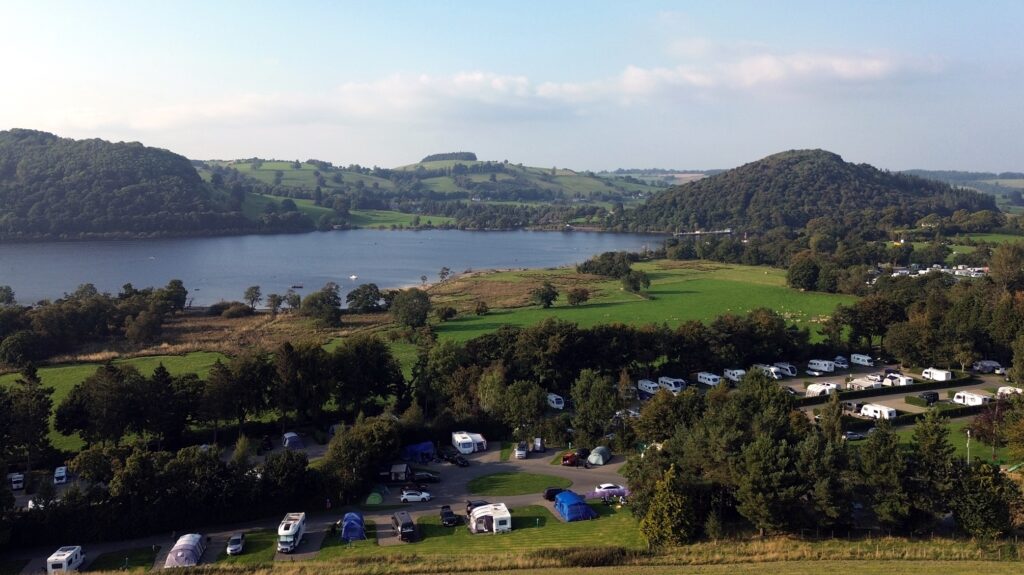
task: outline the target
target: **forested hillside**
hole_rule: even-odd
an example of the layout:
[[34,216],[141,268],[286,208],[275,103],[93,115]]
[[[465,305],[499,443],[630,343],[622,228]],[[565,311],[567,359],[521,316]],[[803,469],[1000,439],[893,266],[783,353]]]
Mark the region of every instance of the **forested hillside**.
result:
[[844,229],[860,228],[882,230],[914,226],[924,217],[933,214],[947,218],[959,210],[974,212],[997,209],[993,198],[976,192],[909,175],[881,171],[869,165],[844,162],[840,156],[823,150],[797,150],[780,153],[701,180],[679,186],[654,196],[634,213],[635,228],[664,231],[686,231],[734,228],[742,231],[763,232],[776,228],[803,229],[815,218],[823,218]]
[[112,143],[97,139],[75,141],[39,131],[17,129],[0,132],[0,239],[35,239],[197,234],[288,229],[289,223],[281,221],[252,221],[212,199],[209,189],[186,158],[165,150],[147,147],[137,143]]

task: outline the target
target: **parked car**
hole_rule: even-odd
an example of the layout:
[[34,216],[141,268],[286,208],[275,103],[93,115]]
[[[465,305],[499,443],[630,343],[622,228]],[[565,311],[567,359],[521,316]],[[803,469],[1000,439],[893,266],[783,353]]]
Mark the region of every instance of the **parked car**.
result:
[[454,459],[450,462],[460,467],[467,467],[471,464],[463,455],[459,454],[452,458]]
[[412,491],[429,492],[429,487],[425,484],[420,484],[408,483],[402,486],[402,491]]
[[626,490],[626,488],[620,485],[611,483],[603,483],[596,486],[594,490],[595,495],[599,497],[612,496],[618,496],[623,495]]
[[483,500],[467,500],[466,505],[466,515],[469,516],[473,509],[484,505],[488,505],[490,502]]
[[548,487],[543,493],[543,498],[548,501],[554,501],[557,495],[565,491],[565,489],[556,487]]
[[578,461],[577,456],[575,452],[570,452],[562,455],[561,465],[566,466],[576,466]]
[[885,376],[892,375],[902,375],[902,374],[900,370],[895,368],[885,368],[884,370],[884,374]]
[[639,411],[630,408],[626,409],[618,410],[615,414],[615,418],[623,419],[628,418],[636,418],[640,417]]
[[227,543],[226,550],[227,555],[239,555],[244,551],[245,541],[245,537],[244,533],[234,533],[229,539]]
[[420,483],[437,483],[441,480],[439,475],[431,472],[425,471],[418,471],[413,473],[413,481]]
[[933,405],[939,401],[940,397],[939,393],[935,391],[925,391],[918,394],[917,395],[918,398],[926,402],[929,406]]
[[848,360],[843,356],[836,356],[833,361],[836,367],[842,369],[848,369],[849,365]]
[[865,439],[864,435],[854,431],[847,431],[843,433],[843,439],[850,441],[857,441]]
[[400,497],[400,501],[404,503],[413,502],[421,502],[430,501],[431,497],[429,492],[417,490],[403,490]]
[[516,459],[526,459],[528,452],[528,444],[524,441],[520,441],[514,451],[514,455]]
[[454,514],[449,505],[445,505],[440,508],[440,518],[442,526],[448,527],[457,526],[460,521],[458,516]]
[[808,369],[805,370],[807,375],[815,377],[819,377],[825,374],[821,371],[808,368]]
[[53,475],[53,482],[55,485],[66,484],[68,477],[68,472],[67,467],[63,466],[56,468]]
[[884,379],[882,375],[880,374],[870,374],[866,376],[866,380],[877,383],[881,383]]

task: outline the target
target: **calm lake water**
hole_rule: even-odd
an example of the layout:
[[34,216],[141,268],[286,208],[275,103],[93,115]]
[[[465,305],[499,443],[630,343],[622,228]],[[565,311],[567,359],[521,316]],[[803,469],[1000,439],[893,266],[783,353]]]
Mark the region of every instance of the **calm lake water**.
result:
[[440,268],[447,265],[455,274],[468,270],[552,267],[578,263],[602,251],[653,249],[660,246],[665,236],[575,232],[504,232],[351,230],[288,235],[261,235],[203,238],[51,243],[0,244],[0,285],[12,285],[19,303],[26,304],[46,298],[56,298],[84,283],[93,283],[102,291],[117,293],[123,284],[131,282],[135,287],[162,286],[175,277],[184,281],[193,305],[207,305],[222,300],[240,300],[246,286],[259,285],[264,293],[284,293],[291,285],[304,285],[300,293],[310,293],[332,280],[346,289],[372,282],[384,288],[418,285],[422,274],[436,282]]

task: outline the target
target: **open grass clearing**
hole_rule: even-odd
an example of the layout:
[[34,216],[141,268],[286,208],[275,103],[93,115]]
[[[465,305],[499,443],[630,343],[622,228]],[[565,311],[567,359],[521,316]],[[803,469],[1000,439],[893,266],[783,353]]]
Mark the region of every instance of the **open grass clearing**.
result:
[[245,545],[242,554],[232,556],[227,554],[225,549],[221,550],[216,562],[219,563],[249,565],[272,564],[277,550],[277,537],[275,532],[270,530],[259,530],[245,533]]
[[[994,452],[991,446],[984,444],[975,438],[970,441],[970,453],[971,459],[980,459],[1001,464],[1013,464],[1018,462],[1010,459],[1008,450],[1004,448],[998,448]],[[949,439],[955,450],[955,457],[967,459],[967,437],[965,428],[969,425],[969,421],[954,421],[947,424],[949,431]],[[902,445],[911,443],[914,430],[913,426],[898,428],[896,432]]]
[[121,551],[106,553],[98,556],[89,567],[89,571],[151,571],[160,548],[160,546],[152,547],[147,546]]
[[493,496],[505,496],[535,494],[539,494],[549,487],[569,488],[573,482],[564,478],[551,475],[514,472],[502,472],[478,477],[470,481],[467,486],[468,491],[474,495]]
[[499,455],[499,459],[501,462],[505,462],[509,461],[512,453],[513,447],[513,442],[503,441],[501,444],[501,449]]
[[979,233],[975,234],[967,234],[960,236],[956,236],[978,242],[1000,243],[1024,241],[1024,236],[1020,235],[1016,235],[995,233]]
[[[926,575],[1006,575],[1019,573],[1019,567],[1009,562],[953,561],[934,562],[930,561],[902,561],[898,560],[876,561],[869,560],[851,561],[807,560],[734,564],[689,566],[667,565],[638,565],[602,567],[589,567],[584,571],[589,575],[620,575],[624,573],[644,575],[761,575],[768,573],[775,575],[820,575],[824,573],[867,575],[901,575],[905,574]],[[519,575],[576,575],[581,571],[577,566],[557,568],[525,569],[513,571]]]

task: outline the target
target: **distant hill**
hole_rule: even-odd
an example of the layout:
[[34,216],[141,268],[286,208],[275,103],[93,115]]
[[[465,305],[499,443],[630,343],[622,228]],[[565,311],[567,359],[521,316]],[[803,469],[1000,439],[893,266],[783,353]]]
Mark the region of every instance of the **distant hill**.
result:
[[453,152],[449,153],[441,153],[429,155],[422,159],[421,163],[436,161],[450,160],[471,161],[477,161],[477,157],[475,153],[471,152]]
[[776,228],[803,229],[814,218],[824,218],[829,224],[851,229],[858,227],[885,229],[913,226],[922,218],[931,214],[947,217],[957,210],[972,212],[997,209],[993,197],[910,175],[881,171],[869,165],[844,162],[839,155],[821,150],[795,150],[781,153],[696,181],[671,188],[652,197],[633,212],[634,228],[664,231],[685,231],[727,228],[757,232]]
[[1020,211],[1020,206],[1024,206],[1024,173],[1018,172],[1004,172],[1000,173],[939,170],[906,170],[901,173],[913,175],[924,178],[943,182],[960,187],[965,187],[996,196],[996,200],[1002,208],[1008,211]]
[[210,191],[187,159],[166,150],[146,147],[138,143],[113,143],[97,139],[73,140],[38,131],[16,129],[0,132],[0,239],[34,239],[168,235],[183,235],[256,230],[258,226],[244,218],[241,213],[227,210],[212,199]]

